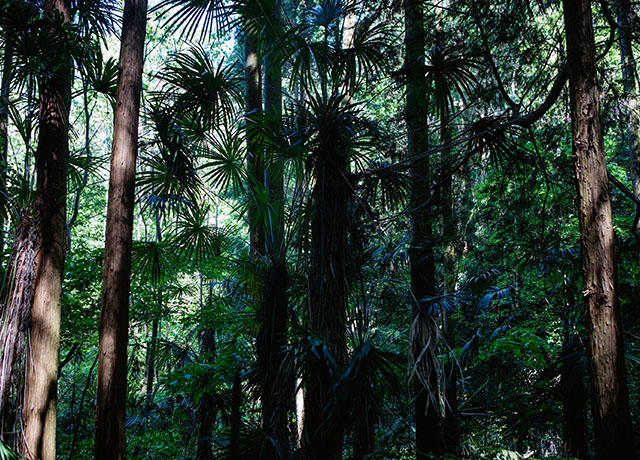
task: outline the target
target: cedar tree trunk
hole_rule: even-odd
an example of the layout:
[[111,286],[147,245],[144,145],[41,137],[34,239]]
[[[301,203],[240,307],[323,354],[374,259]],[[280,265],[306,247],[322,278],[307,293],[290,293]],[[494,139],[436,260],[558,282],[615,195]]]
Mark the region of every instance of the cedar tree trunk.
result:
[[[25,375],[25,389],[22,416],[23,432],[21,452],[27,459],[56,460],[56,412],[60,324],[60,308],[66,239],[66,198],[67,186],[66,177],[69,152],[68,139],[68,123],[71,94],[72,67],[66,43],[60,43],[58,57],[47,56],[52,60],[53,69],[51,75],[42,78],[40,85],[39,133],[36,161],[37,182],[34,207],[38,234],[36,248],[34,291],[29,338],[29,347]],[[49,0],[44,7],[50,14],[62,15],[63,22],[70,22],[70,0]]]
[[143,57],[147,8],[147,0],[125,0],[120,55],[120,70],[117,87],[106,225],[103,273],[102,303],[99,332],[98,388],[97,393],[95,447],[95,460],[121,460],[126,458],[125,417],[127,375],[127,356],[128,322],[133,219],[135,168],[137,152],[140,97],[142,82]]
[[600,93],[598,88],[595,61],[595,51],[590,0],[563,0],[569,72],[573,147],[578,190],[580,232],[582,247],[583,296],[585,301],[588,338],[588,351],[590,364],[596,459],[633,458],[633,446],[623,343],[616,294],[615,255],[614,236],[600,113]]

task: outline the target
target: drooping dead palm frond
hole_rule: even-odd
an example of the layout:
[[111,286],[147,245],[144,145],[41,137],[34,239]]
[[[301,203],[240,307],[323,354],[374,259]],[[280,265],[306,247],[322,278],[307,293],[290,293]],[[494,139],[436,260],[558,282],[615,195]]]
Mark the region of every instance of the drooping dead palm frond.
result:
[[444,414],[445,400],[444,402],[445,375],[442,361],[438,358],[439,349],[445,341],[438,326],[436,316],[424,312],[415,315],[410,328],[410,338],[408,356],[408,381],[415,379],[426,395],[427,408],[433,406],[439,414]]

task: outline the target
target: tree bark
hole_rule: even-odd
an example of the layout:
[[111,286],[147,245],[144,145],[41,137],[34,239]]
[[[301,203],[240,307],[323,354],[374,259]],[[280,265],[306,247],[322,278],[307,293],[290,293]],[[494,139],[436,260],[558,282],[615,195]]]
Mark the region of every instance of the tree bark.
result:
[[[632,12],[630,0],[620,0],[618,12],[618,37],[620,49],[623,83],[624,101],[627,113],[627,135],[630,163],[630,175],[632,182],[632,189],[635,196],[640,199],[640,108],[638,104],[636,77],[636,69],[632,46]],[[634,231],[640,231],[640,221]]]
[[[340,141],[340,133],[336,132],[334,123],[327,123],[319,132],[319,146],[314,155],[317,160],[314,168],[315,184],[312,192],[313,212],[311,227],[311,265],[309,279],[309,320],[312,334],[323,341],[339,369],[343,369],[346,361],[346,307],[347,297],[345,275],[347,220],[347,204],[349,192],[346,176],[345,146]],[[305,404],[305,423],[301,445],[303,460],[341,460],[344,428],[344,417],[334,416],[330,421],[324,409],[329,401],[329,391],[335,382],[328,364],[324,358],[317,358],[310,353],[306,385]]]
[[134,197],[135,168],[137,153],[139,114],[147,7],[147,0],[125,0],[120,55],[120,71],[117,88],[107,213],[101,313],[99,331],[99,351],[95,446],[95,458],[99,460],[126,459],[125,420],[128,324]]
[[6,433],[12,431],[16,418],[16,406],[15,401],[19,394],[19,386],[22,380],[22,366],[21,362],[24,352],[25,335],[29,322],[30,310],[33,300],[33,286],[35,267],[35,250],[37,235],[36,223],[28,210],[23,210],[16,228],[7,277],[8,283],[0,310],[0,341],[1,345],[0,354],[0,439],[10,443]]
[[[412,336],[410,346],[420,351],[425,346],[434,347],[436,342],[435,320],[430,313],[421,308],[423,298],[435,295],[435,265],[433,249],[429,161],[427,153],[428,147],[427,91],[425,79],[424,53],[425,46],[424,12],[421,0],[405,0],[405,28],[406,68],[407,75],[405,117],[407,125],[408,149],[408,156],[411,160],[411,170],[412,182],[410,204],[411,246],[409,251],[412,295],[415,303],[413,310],[413,322],[419,321],[424,317],[424,323],[431,328],[429,345],[417,336]],[[443,452],[440,413],[433,395],[438,393],[437,363],[432,359],[433,353],[426,352],[417,365],[429,374],[426,382],[418,380],[415,385],[415,412],[417,460],[427,459],[427,454],[439,455]],[[421,355],[419,351],[415,355]],[[424,387],[428,383],[429,388]]]
[[[67,185],[66,176],[69,152],[68,128],[71,93],[72,65],[66,44],[62,43],[59,55],[51,58],[53,67],[51,75],[42,78],[40,85],[39,129],[38,146],[35,154],[37,178],[34,208],[38,231],[36,251],[34,291],[29,338],[29,347],[25,375],[25,396],[22,414],[23,432],[21,452],[27,459],[54,460],[56,456],[56,411],[60,324],[60,307],[66,240],[66,201]],[[50,0],[44,5],[49,14],[61,14],[64,22],[70,22],[70,0]]]
[[[3,57],[2,76],[2,80],[0,84],[0,193],[6,194],[7,178],[8,142],[8,112],[6,108],[9,102],[10,87],[10,83],[12,71],[12,57],[8,46],[5,44]],[[5,219],[0,216],[0,253],[4,250],[5,237],[4,235]]]
[[570,99],[573,141],[578,193],[580,233],[582,249],[583,296],[585,300],[588,338],[588,349],[591,377],[596,459],[633,458],[633,445],[623,342],[616,295],[615,248],[600,112],[600,94],[597,82],[591,4],[589,0],[563,0],[570,85]]
[[252,123],[262,112],[262,87],[260,65],[255,39],[250,31],[246,31],[245,42],[245,104],[247,155],[247,167],[249,202],[248,216],[249,218],[250,254],[253,260],[257,263],[265,251],[264,227],[259,204],[259,194],[255,192],[264,185],[264,158],[255,128]]
[[[443,179],[441,191],[442,218],[443,222],[444,257],[443,267],[444,283],[444,290],[446,294],[456,292],[456,265],[457,253],[456,249],[457,235],[457,224],[454,212],[454,204],[452,184],[453,176],[449,175]],[[458,370],[453,355],[444,366],[445,382],[445,397],[446,401],[444,416],[442,422],[443,439],[445,452],[454,454],[458,453],[460,442],[460,436],[458,418],[458,405],[457,386]],[[451,140],[448,109],[445,109],[441,116],[441,124],[442,164],[446,164],[450,159],[450,150],[448,146]],[[444,335],[448,346],[452,351],[457,345],[456,329],[450,317],[450,312],[443,312],[444,322]]]
[[241,440],[242,419],[241,418],[242,392],[241,367],[238,365],[234,375],[232,390],[230,422],[230,460],[240,460],[243,458],[240,444]]
[[[198,436],[196,458],[198,460],[214,460],[212,449],[212,438],[216,415],[216,406],[214,396],[207,390],[205,390],[197,410],[196,418],[198,422]],[[212,365],[215,361],[216,348],[215,333],[214,329],[206,329],[202,331],[200,339],[200,350],[201,362]]]
[[261,327],[258,337],[258,369],[261,377],[263,428],[267,438],[263,447],[261,458],[265,460],[275,460],[281,458],[275,445],[280,445],[280,451],[286,451],[286,444],[289,440],[287,422],[287,418],[292,392],[290,385],[291,376],[287,373],[284,365],[285,351],[287,343],[287,296],[288,276],[286,267],[283,262],[273,261],[267,272],[265,280],[265,288],[261,311]]

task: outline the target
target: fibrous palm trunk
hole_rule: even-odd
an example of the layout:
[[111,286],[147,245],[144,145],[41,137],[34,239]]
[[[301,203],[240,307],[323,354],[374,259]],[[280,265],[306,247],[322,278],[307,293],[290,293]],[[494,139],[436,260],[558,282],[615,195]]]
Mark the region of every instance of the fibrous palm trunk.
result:
[[0,438],[9,443],[7,433],[13,431],[17,408],[15,402],[19,393],[19,388],[22,381],[21,371],[26,329],[29,321],[30,311],[33,300],[33,286],[35,266],[35,249],[37,234],[36,224],[28,210],[23,210],[15,231],[15,236],[11,256],[8,267],[7,283],[3,303],[0,307],[0,377]]
[[[323,341],[339,369],[344,367],[346,360],[346,287],[345,274],[348,188],[346,180],[346,159],[338,130],[329,127],[319,132],[320,146],[315,153],[317,160],[314,171],[315,183],[312,194],[313,206],[312,226],[311,269],[309,277],[309,319],[311,332]],[[342,458],[344,423],[343,417],[335,416],[329,421],[325,408],[329,400],[329,393],[335,378],[326,359],[310,353],[307,376],[304,413],[305,421],[301,444],[303,460],[337,460]]]
[[[258,367],[261,375],[262,415],[264,432],[268,438],[265,442],[262,458],[266,460],[281,458],[277,451],[284,452],[289,439],[288,413],[291,408],[294,388],[293,374],[285,364],[285,350],[287,345],[288,287],[288,275],[285,259],[284,228],[284,200],[283,173],[280,161],[273,157],[267,157],[265,152],[267,170],[266,177],[269,199],[268,218],[269,225],[264,228],[267,254],[269,262],[265,275],[260,314],[261,327],[258,337]],[[281,130],[282,104],[282,74],[279,62],[270,56],[265,61],[265,102],[264,112],[277,129]],[[281,9],[279,0],[274,0],[269,16],[276,23],[280,21]]]
[[95,458],[99,460],[116,459],[121,460],[126,457],[125,414],[127,375],[127,357],[128,323],[133,221],[135,167],[137,152],[139,114],[147,8],[147,0],[125,0],[120,55],[120,71],[117,87],[106,225],[103,273],[102,304],[99,331],[99,352],[95,444]]
[[583,297],[585,301],[588,339],[588,354],[590,363],[596,458],[633,458],[633,448],[629,402],[622,336],[616,293],[615,258],[614,236],[600,113],[600,93],[598,89],[591,7],[590,0],[563,0],[569,72],[572,128],[579,206],[579,217],[582,252]]
[[[34,294],[29,335],[29,347],[25,375],[24,404],[22,414],[23,432],[21,452],[27,459],[54,460],[56,456],[56,410],[59,346],[60,340],[60,307],[66,240],[66,200],[67,184],[66,177],[69,152],[68,125],[71,94],[72,67],[66,44],[61,43],[61,49],[50,75],[44,76],[40,84],[39,133],[36,155],[37,182],[34,209],[38,229],[34,285]],[[71,12],[69,0],[50,0],[44,5],[49,12],[60,14],[65,22],[69,22]]]
[[[422,460],[430,453],[438,456],[442,451],[441,426],[439,406],[437,364],[435,357],[435,346],[437,338],[437,329],[435,320],[430,313],[422,308],[422,299],[435,295],[435,265],[432,242],[431,201],[428,144],[427,98],[424,63],[425,41],[424,16],[422,2],[418,0],[406,0],[405,5],[405,37],[407,84],[405,115],[407,125],[408,147],[408,156],[411,160],[412,185],[410,207],[411,240],[410,255],[411,289],[414,300],[412,334],[410,347],[415,351],[411,354],[418,358],[420,363],[414,363],[418,377],[415,386],[416,395],[414,399],[415,409],[416,439],[417,459]],[[420,334],[416,333],[418,324],[422,325]],[[424,353],[422,351],[425,346],[431,348]]]

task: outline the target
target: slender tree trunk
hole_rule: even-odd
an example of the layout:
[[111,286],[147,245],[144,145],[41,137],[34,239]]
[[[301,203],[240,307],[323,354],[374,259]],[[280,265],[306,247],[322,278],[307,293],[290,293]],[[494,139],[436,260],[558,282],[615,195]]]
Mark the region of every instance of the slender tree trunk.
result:
[[256,191],[264,186],[264,159],[253,122],[262,113],[262,87],[260,65],[256,46],[251,32],[247,31],[245,38],[245,88],[247,159],[249,202],[249,211],[250,255],[256,263],[265,252],[264,226]]
[[355,408],[355,414],[354,419],[355,423],[354,436],[354,460],[364,460],[369,455],[373,453],[375,446],[375,429],[376,413],[375,402],[371,400],[370,392],[359,396]]
[[72,460],[74,456],[75,451],[77,444],[80,431],[80,423],[82,419],[82,413],[87,392],[92,381],[93,372],[97,364],[98,360],[98,355],[96,355],[88,374],[82,394],[80,399],[79,404],[73,425],[73,434],[71,446],[69,450],[68,460]]
[[125,416],[127,373],[127,356],[128,324],[134,196],[135,167],[137,152],[139,113],[147,7],[147,0],[125,0],[120,57],[120,71],[117,88],[108,200],[103,275],[102,303],[99,332],[98,384],[96,414],[95,455],[96,460],[126,459]]
[[[457,225],[454,213],[454,205],[452,185],[453,175],[449,175],[443,179],[443,184],[441,189],[444,250],[443,272],[444,276],[444,293],[453,293],[456,289],[456,259]],[[459,451],[460,438],[458,418],[457,378],[458,370],[455,360],[451,357],[446,364],[444,369],[445,379],[445,411],[442,423],[443,437],[445,452],[455,454]],[[444,110],[442,115],[441,124],[442,164],[446,164],[450,159],[450,150],[448,146],[451,141],[448,110]],[[450,312],[443,312],[444,320],[444,335],[449,348],[453,350],[456,346],[457,341],[455,327],[450,317]]]
[[586,431],[586,410],[587,393],[582,378],[582,372],[574,359],[567,358],[580,350],[577,336],[572,334],[565,338],[563,353],[565,360],[562,364],[560,388],[563,407],[565,453],[568,457],[582,459],[588,458]]
[[[0,84],[0,193],[6,194],[7,179],[8,141],[8,112],[6,108],[9,101],[10,87],[10,83],[12,71],[12,57],[8,46],[5,44],[3,57],[2,76],[2,80]],[[4,232],[5,223],[4,218],[0,216],[0,252],[4,251],[4,245],[5,241]]]
[[[633,192],[636,197],[640,198],[640,109],[638,102],[636,76],[636,69],[632,46],[632,12],[630,0],[620,0],[618,12],[618,37],[620,48],[622,71],[624,97],[627,113],[627,134],[630,162],[630,173]],[[640,231],[637,227],[635,231]]]
[[582,249],[583,295],[585,300],[592,390],[592,411],[594,418],[595,450],[597,459],[630,458],[634,456],[623,342],[616,295],[615,256],[614,237],[600,114],[600,94],[597,83],[591,4],[589,0],[563,0],[570,85],[570,98],[573,140],[573,148],[578,189],[580,230]]
[[[29,459],[54,460],[56,456],[56,412],[58,365],[60,333],[60,307],[63,271],[65,256],[66,195],[67,189],[66,175],[69,151],[68,140],[68,124],[71,94],[72,67],[66,44],[63,44],[51,75],[42,78],[40,86],[39,133],[36,161],[37,182],[34,208],[38,231],[35,267],[34,296],[31,314],[28,355],[25,376],[25,394],[22,414],[23,430],[21,453]],[[70,20],[70,0],[48,0],[45,8],[50,12],[56,11],[62,15],[66,23]]]
[[242,393],[241,368],[238,364],[234,377],[232,388],[231,413],[230,416],[230,460],[238,460],[242,459],[242,454],[240,442],[241,438],[242,421],[241,416]]
[[[199,430],[196,457],[197,460],[213,460],[212,443],[213,432],[216,416],[216,406],[214,397],[209,391],[205,391],[199,404],[196,417],[198,421]],[[202,363],[213,364],[215,361],[216,347],[215,332],[213,329],[206,329],[201,333],[200,342],[200,352]]]
[[[156,348],[158,339],[159,321],[156,317],[152,321],[152,325],[151,336],[148,343],[145,361],[146,368],[145,377],[145,398],[147,407],[150,407],[153,402],[153,390],[155,375]],[[159,298],[162,294],[158,292],[156,294]],[[161,305],[159,300],[157,300],[157,305]]]
[[438,379],[436,368],[435,352],[421,353],[424,346],[435,347],[437,330],[435,320],[428,311],[422,311],[422,298],[435,295],[435,263],[433,254],[430,179],[428,149],[427,95],[424,74],[425,33],[423,8],[421,0],[405,0],[405,31],[407,90],[405,114],[408,133],[408,155],[411,160],[412,185],[410,207],[411,238],[410,257],[411,288],[415,303],[413,310],[413,324],[422,323],[424,334],[417,334],[412,331],[411,347],[415,349],[415,356],[423,355],[417,364],[418,374],[422,371],[424,375],[422,379],[416,379],[415,414],[417,460],[424,460],[428,453],[438,455],[442,453],[441,424],[438,402]]
[[0,307],[0,368],[0,439],[9,442],[6,432],[12,431],[17,416],[16,412],[17,408],[15,402],[17,398],[22,380],[22,361],[24,350],[25,335],[28,325],[31,307],[33,300],[33,286],[35,266],[35,250],[37,234],[36,223],[28,210],[23,210],[15,232],[15,236],[7,276],[8,283],[5,289],[5,296]]

